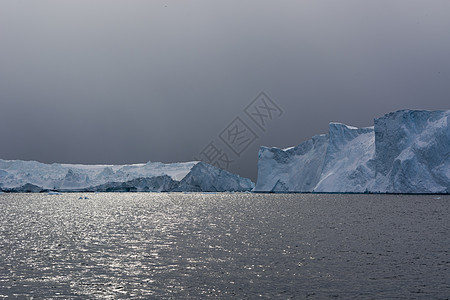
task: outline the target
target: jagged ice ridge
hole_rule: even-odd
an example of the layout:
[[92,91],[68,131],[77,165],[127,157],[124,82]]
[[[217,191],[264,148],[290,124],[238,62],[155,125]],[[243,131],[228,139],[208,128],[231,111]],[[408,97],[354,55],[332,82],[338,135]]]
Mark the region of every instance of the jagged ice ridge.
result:
[[330,123],[328,134],[319,135],[294,147],[285,149],[261,147],[259,152],[258,167],[258,178],[254,191],[259,192],[327,192],[360,193],[366,192],[379,193],[450,193],[450,134],[449,119],[450,111],[400,110],[376,119],[373,127],[357,128],[338,123]]
[[190,162],[166,164],[157,162],[149,162],[145,164],[119,165],[92,165],[70,164],[46,164],[34,161],[0,160],[0,190],[12,192],[37,192],[54,190],[61,191],[82,191],[121,192],[140,191],[145,192],[152,191],[156,192],[173,191],[196,191],[213,192],[236,191],[249,191],[254,187],[254,183],[247,179],[203,162]]

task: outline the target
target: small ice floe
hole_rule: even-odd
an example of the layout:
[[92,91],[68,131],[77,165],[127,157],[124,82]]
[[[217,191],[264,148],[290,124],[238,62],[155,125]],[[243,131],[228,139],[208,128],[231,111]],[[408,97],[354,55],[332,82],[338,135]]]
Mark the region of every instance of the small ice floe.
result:
[[442,199],[440,198],[442,197],[436,197],[433,199],[438,200]]
[[61,195],[61,193],[56,191],[50,191],[49,190],[48,195]]

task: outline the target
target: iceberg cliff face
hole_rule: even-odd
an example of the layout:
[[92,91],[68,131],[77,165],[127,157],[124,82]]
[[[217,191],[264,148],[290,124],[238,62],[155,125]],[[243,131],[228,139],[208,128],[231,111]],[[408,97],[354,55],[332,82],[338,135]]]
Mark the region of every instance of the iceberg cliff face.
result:
[[261,147],[259,152],[258,167],[258,179],[255,187],[255,191],[283,192],[292,191],[312,191],[320,180],[321,171],[324,163],[328,142],[328,135],[319,135],[295,147],[283,150],[278,148],[273,148]]
[[254,183],[250,180],[231,173],[227,171],[208,164],[203,162],[198,162],[191,170],[180,182],[178,186],[172,191],[179,191],[198,192],[202,191],[219,192],[223,192],[227,191],[231,192],[240,191],[249,191],[254,188]]
[[88,191],[90,190],[98,192],[165,192],[170,191],[177,187],[177,181],[173,180],[170,176],[166,175],[147,178],[139,178],[133,179],[129,181],[123,182],[108,182],[108,183],[85,189]]
[[375,120],[375,144],[376,180],[372,187],[372,191],[382,191],[394,193],[448,193],[450,189],[450,124],[449,120],[450,110],[446,111],[401,111],[388,114],[381,118]]
[[374,153],[374,132],[373,127],[359,129],[359,128],[350,127],[342,124],[332,123],[329,128],[329,137],[327,151],[319,182],[313,191],[320,192],[345,192],[349,190],[356,192],[362,192],[367,191],[374,175],[373,161]]
[[328,134],[315,137],[295,147],[283,150],[282,149],[261,147],[258,162],[258,179],[254,191],[265,192],[350,192],[360,193],[365,192],[398,193],[448,193],[450,189],[450,134],[449,119],[450,111],[418,111],[404,110],[388,114],[375,120],[374,127],[356,128],[337,123],[331,123]]
[[157,162],[151,162],[144,164],[122,165],[88,165],[66,164],[45,164],[33,161],[7,160],[0,160],[0,190],[15,192],[37,192],[47,190],[70,191],[153,191],[157,192],[164,191],[249,191],[255,186],[250,180],[201,162],[192,162],[165,164]]

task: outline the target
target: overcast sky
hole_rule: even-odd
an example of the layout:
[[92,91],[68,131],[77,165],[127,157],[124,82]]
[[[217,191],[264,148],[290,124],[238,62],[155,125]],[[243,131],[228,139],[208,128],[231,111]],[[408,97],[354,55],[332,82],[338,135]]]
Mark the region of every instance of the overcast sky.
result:
[[[194,160],[211,142],[233,161],[228,168],[232,171],[255,180],[258,147],[262,145],[284,147],[296,145],[316,134],[325,133],[329,122],[336,121],[355,126],[372,126],[374,118],[399,109],[450,109],[450,0],[406,0],[216,1],[59,1],[33,1],[5,0],[0,3],[0,158],[7,159],[35,160],[47,163],[108,163],[117,164],[153,161],[173,162]],[[237,116],[257,136],[237,155],[220,139],[220,135]],[[264,128],[259,127],[243,110],[263,90],[282,111],[267,119]]]

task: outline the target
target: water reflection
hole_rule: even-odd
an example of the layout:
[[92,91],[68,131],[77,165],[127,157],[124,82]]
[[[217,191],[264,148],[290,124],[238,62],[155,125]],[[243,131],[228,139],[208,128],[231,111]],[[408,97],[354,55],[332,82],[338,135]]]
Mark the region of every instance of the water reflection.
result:
[[261,297],[274,298],[326,298],[330,297],[353,298],[438,298],[450,294],[450,285],[448,281],[448,195],[437,199],[431,196],[315,195],[191,194],[174,193],[164,194],[140,193],[108,194],[89,194],[88,199],[80,194],[49,195],[33,194],[0,194],[2,213],[0,224],[0,297],[73,298],[196,298],[203,296],[231,298]]

